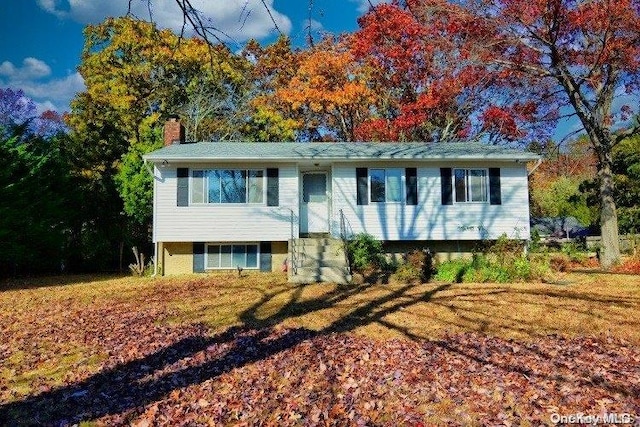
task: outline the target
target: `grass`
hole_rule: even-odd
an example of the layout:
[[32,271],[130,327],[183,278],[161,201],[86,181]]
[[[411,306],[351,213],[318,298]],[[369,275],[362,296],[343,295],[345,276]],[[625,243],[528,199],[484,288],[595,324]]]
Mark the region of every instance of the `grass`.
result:
[[135,358],[158,350],[164,345],[158,337],[167,332],[156,332],[158,326],[174,331],[199,323],[219,333],[232,326],[305,328],[321,332],[346,332],[381,340],[392,338],[435,340],[457,332],[479,332],[487,335],[523,341],[549,336],[613,338],[636,346],[640,345],[640,276],[573,273],[559,277],[557,284],[532,283],[500,284],[453,284],[449,283],[364,285],[338,286],[329,284],[295,285],[287,284],[283,275],[250,273],[239,279],[235,272],[167,278],[94,277],[90,276],[30,279],[0,283],[0,405],[90,377],[118,357]]
[[[445,283],[410,285],[398,284],[346,286],[319,284],[298,286],[285,283],[276,276],[251,276],[240,279],[222,275],[191,279],[188,292],[182,293],[179,299],[169,298],[167,302],[175,312],[172,322],[202,322],[217,328],[246,324],[259,327],[280,324],[289,327],[303,327],[318,331],[349,331],[375,338],[415,338],[436,339],[453,332],[477,331],[501,337],[523,339],[554,334],[570,336],[595,334],[622,338],[640,345],[640,320],[636,315],[640,307],[640,278],[635,276],[570,274],[562,277],[564,285],[544,284],[449,284]],[[168,279],[156,284],[160,287],[168,285],[180,289],[181,283]]]

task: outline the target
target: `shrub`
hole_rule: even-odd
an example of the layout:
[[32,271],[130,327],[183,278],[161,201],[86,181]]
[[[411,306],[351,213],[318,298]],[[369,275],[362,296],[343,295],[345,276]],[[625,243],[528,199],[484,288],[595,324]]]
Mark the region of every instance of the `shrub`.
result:
[[408,263],[401,263],[397,268],[396,272],[392,275],[400,282],[409,283],[421,280],[421,275],[419,270],[412,265]]
[[440,281],[458,283],[462,282],[464,277],[468,270],[472,268],[471,261],[462,259],[453,260],[445,262],[436,267],[435,279]]
[[398,267],[395,274],[397,280],[408,283],[413,281],[428,282],[433,274],[433,258],[431,252],[428,250],[414,250],[404,255],[403,260]]
[[586,261],[588,257],[583,248],[575,243],[571,242],[572,243],[563,243],[561,247],[561,252],[567,256],[571,262],[575,262],[576,263],[581,264]]
[[485,252],[498,256],[501,260],[506,261],[511,258],[516,257],[523,253],[524,243],[522,240],[509,239],[505,232],[496,240],[496,241],[489,245],[488,250]]
[[510,281],[511,277],[507,268],[500,262],[493,261],[483,254],[474,254],[471,263],[470,269],[468,269],[463,277],[463,281],[468,282],[499,282],[501,283]]
[[461,283],[459,282],[493,282],[502,283],[516,281],[528,281],[543,278],[549,271],[548,264],[545,259],[540,258],[533,261],[528,259],[524,255],[514,256],[511,257],[511,261],[507,263],[500,259],[496,259],[483,254],[474,254],[472,259],[468,260],[464,260],[460,259],[443,263],[438,266],[435,278],[440,281]]
[[351,265],[355,270],[360,271],[373,268],[377,269],[386,267],[386,261],[382,246],[382,242],[378,240],[372,235],[365,233],[359,233],[352,238],[348,244],[349,260]]
[[640,274],[640,256],[636,255],[637,256],[627,259],[613,269],[614,272],[628,274]]
[[531,229],[531,235],[529,249],[532,252],[539,252],[543,251],[544,247],[541,241],[541,237],[539,232],[537,229],[533,229],[532,231]]
[[568,255],[564,254],[557,254],[550,257],[550,266],[553,271],[560,272],[565,272],[571,270],[571,260]]

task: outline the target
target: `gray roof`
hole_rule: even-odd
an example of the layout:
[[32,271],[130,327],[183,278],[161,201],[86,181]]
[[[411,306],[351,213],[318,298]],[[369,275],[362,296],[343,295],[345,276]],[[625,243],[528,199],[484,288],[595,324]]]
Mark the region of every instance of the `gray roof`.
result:
[[153,162],[165,160],[182,161],[222,160],[220,161],[279,160],[291,161],[308,160],[435,160],[441,159],[476,160],[514,160],[527,161],[540,159],[537,154],[521,150],[472,142],[422,143],[418,142],[404,143],[368,143],[364,142],[342,143],[263,142],[200,142],[198,143],[175,144],[161,148],[142,157],[146,160]]

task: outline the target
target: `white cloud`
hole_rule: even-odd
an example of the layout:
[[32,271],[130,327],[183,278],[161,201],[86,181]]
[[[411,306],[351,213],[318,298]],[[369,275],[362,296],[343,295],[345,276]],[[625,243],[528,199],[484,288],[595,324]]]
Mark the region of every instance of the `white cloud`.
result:
[[[353,2],[359,3],[357,8],[358,12],[363,13],[367,12],[369,9],[371,5],[375,6],[382,3],[388,3],[391,1],[387,0],[350,0]],[[47,0],[50,1],[52,0]]]
[[8,61],[4,61],[0,66],[0,74],[10,79],[36,79],[45,77],[51,74],[51,69],[44,61],[31,57],[23,59],[22,67],[18,68],[12,63]]
[[323,25],[319,21],[312,19],[305,19],[303,23],[303,29],[307,30],[309,28],[313,31],[320,31],[324,29]]
[[40,112],[51,109],[61,112],[68,110],[70,102],[78,92],[85,90],[84,80],[80,74],[76,72],[61,78],[52,78],[50,66],[40,59],[28,57],[24,59],[21,67],[17,67],[9,61],[5,61],[0,64],[0,87],[10,87],[14,89],[22,89],[26,95],[34,100]]
[[50,101],[48,100],[43,101],[45,102],[35,102],[38,113],[41,113],[49,110],[59,112],[65,111],[67,109],[60,109],[54,104]]
[[58,5],[59,1],[55,0],[37,0],[38,5],[44,10],[57,16],[60,18],[66,17],[67,11],[62,10],[58,9]]
[[[288,34],[292,28],[291,20],[285,15],[275,10],[272,0],[258,0],[192,0],[191,4],[211,21],[205,24],[215,27],[236,41],[242,41],[252,38],[262,38],[274,33],[274,21],[283,33]],[[40,7],[46,11],[62,18],[69,18],[85,24],[90,23],[99,23],[109,16],[121,16],[126,14],[129,4],[129,0],[37,0]],[[182,13],[174,0],[152,0],[151,15],[154,22],[161,28],[169,28],[177,32],[181,30],[183,23]],[[133,0],[131,4],[132,13],[139,18],[148,20],[150,13],[147,0]]]

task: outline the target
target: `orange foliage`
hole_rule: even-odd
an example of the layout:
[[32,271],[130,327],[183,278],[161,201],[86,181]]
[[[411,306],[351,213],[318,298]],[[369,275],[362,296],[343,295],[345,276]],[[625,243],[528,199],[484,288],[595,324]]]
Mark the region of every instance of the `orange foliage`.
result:
[[295,111],[315,121],[317,126],[324,126],[336,130],[339,139],[351,141],[355,139],[355,127],[366,117],[368,105],[373,101],[372,91],[366,86],[363,69],[354,61],[352,53],[344,47],[344,43],[327,39],[310,50],[299,53],[299,67],[289,82],[283,87],[277,89],[275,95],[282,102],[286,103]]

